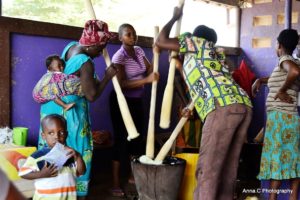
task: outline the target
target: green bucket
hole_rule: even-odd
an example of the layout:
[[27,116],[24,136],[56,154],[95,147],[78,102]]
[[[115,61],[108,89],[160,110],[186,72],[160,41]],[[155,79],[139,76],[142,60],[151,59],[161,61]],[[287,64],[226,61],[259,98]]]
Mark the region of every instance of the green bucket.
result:
[[26,146],[27,137],[28,133],[28,128],[24,127],[14,127],[13,130],[13,142],[14,144],[22,146]]

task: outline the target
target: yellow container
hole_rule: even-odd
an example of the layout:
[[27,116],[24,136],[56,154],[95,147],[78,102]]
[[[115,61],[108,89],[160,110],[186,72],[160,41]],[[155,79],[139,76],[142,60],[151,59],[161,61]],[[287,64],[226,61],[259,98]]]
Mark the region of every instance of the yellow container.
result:
[[37,147],[28,147],[18,146],[11,144],[0,144],[0,169],[2,169],[6,174],[10,180],[17,180],[21,178],[18,175],[19,168],[20,168],[27,158],[29,156],[38,149],[35,148]]
[[197,181],[195,175],[196,167],[198,159],[199,154],[197,153],[180,153],[175,155],[176,157],[181,158],[186,160],[186,166],[183,179],[182,182],[179,193],[179,200],[193,200],[193,193],[196,186]]

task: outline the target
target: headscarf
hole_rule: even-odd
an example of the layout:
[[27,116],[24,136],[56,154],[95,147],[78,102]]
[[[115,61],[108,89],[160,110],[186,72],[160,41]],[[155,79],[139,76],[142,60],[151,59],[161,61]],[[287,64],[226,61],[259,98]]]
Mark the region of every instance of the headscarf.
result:
[[82,35],[79,41],[80,45],[84,46],[101,45],[105,45],[112,36],[112,34],[113,33],[109,32],[107,23],[104,22],[99,20],[88,20],[85,24]]

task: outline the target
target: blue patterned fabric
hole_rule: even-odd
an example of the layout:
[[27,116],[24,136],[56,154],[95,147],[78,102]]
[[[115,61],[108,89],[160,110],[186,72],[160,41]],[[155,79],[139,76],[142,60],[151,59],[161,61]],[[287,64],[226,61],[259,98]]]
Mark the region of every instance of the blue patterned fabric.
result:
[[281,180],[295,178],[300,178],[300,119],[298,115],[293,115],[277,111],[271,111],[267,113],[267,121],[263,149],[261,158],[260,171],[258,177],[260,180],[269,179]]
[[[65,117],[67,121],[68,134],[67,141],[67,145],[73,148],[82,155],[84,161],[86,166],[87,171],[84,175],[77,178],[77,196],[86,196],[88,191],[88,184],[90,179],[91,165],[93,145],[90,125],[89,110],[89,104],[85,97],[82,97],[74,95],[63,96],[62,99],[64,102],[69,103],[74,102],[76,105],[71,109],[65,112],[62,107],[58,105],[53,101],[47,102],[49,103],[42,104],[40,114],[41,119],[47,115],[52,114],[59,114]],[[76,44],[76,42],[71,42],[64,49],[62,54],[62,58],[66,64],[64,72],[66,74],[71,74],[79,70],[84,63],[92,59],[84,54],[79,54],[72,57],[67,61],[65,60],[65,56],[67,52],[70,47]],[[45,142],[40,135],[39,140],[39,148],[46,146]]]

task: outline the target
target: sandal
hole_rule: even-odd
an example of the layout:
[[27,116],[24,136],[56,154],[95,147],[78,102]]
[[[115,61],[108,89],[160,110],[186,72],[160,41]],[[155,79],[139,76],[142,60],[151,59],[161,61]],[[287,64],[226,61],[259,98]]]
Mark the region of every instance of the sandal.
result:
[[110,190],[112,196],[117,197],[125,197],[125,195],[124,191],[120,188],[114,188]]

